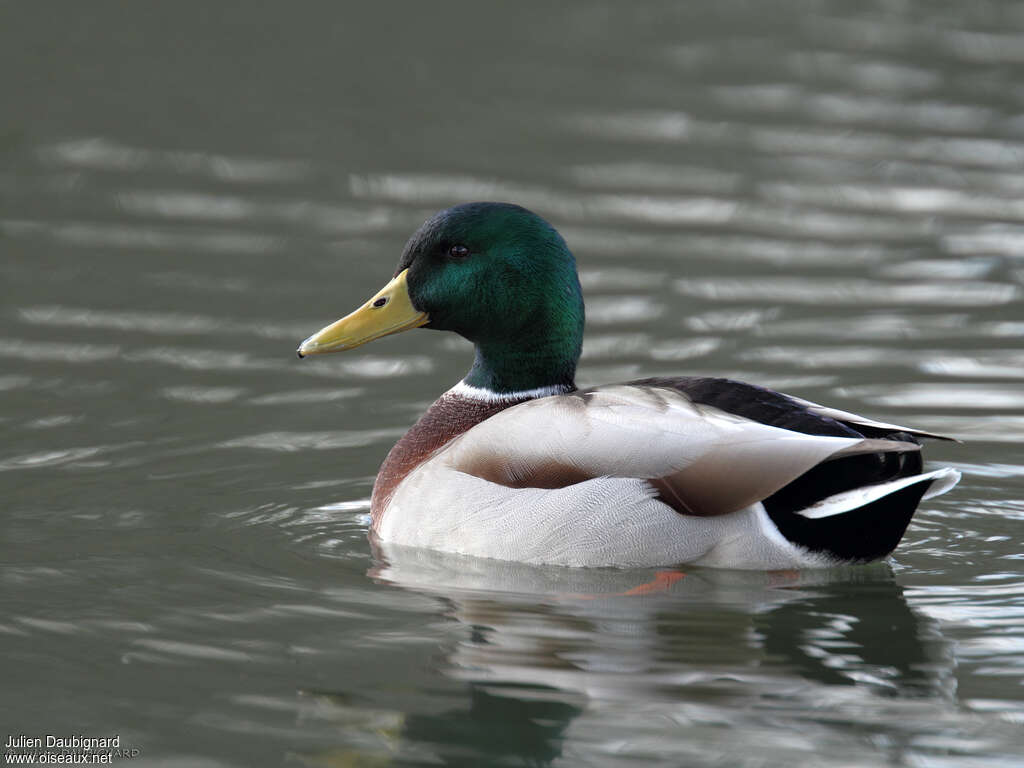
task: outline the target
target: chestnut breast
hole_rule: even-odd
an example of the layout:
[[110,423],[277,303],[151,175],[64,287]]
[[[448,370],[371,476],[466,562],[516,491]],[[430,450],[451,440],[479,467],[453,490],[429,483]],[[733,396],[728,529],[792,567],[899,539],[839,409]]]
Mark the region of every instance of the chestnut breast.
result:
[[376,527],[396,488],[407,475],[452,440],[493,415],[507,408],[525,401],[529,398],[488,401],[476,399],[448,392],[441,396],[391,449],[379,470],[372,493],[371,506],[372,528]]

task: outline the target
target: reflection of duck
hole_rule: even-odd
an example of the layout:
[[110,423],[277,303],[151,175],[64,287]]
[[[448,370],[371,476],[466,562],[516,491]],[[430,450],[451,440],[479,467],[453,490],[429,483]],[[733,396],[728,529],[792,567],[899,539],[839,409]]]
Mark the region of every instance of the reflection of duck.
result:
[[942,658],[950,653],[949,645],[935,632],[924,632],[923,618],[909,608],[900,586],[881,572],[876,578],[820,586],[803,600],[779,606],[768,614],[755,618],[754,625],[761,637],[764,652],[783,661],[803,677],[830,685],[871,685],[883,694],[910,696],[938,695],[944,697],[952,695],[951,661]]
[[389,453],[374,484],[372,529],[382,540],[480,556],[537,563],[645,566],[688,561],[726,567],[779,568],[876,559],[894,550],[920,500],[950,489],[960,475],[948,469],[922,474],[917,437],[936,435],[874,421],[736,381],[693,377],[652,379],[576,392],[573,380],[582,340],[583,304],[573,258],[557,231],[535,214],[510,204],[472,203],[441,211],[411,237],[392,281],[360,309],[302,342],[299,356],[349,349],[381,336],[420,326],[457,332],[476,344],[476,359],[465,379],[443,395]]
[[[741,764],[756,742],[767,764],[804,763],[825,743],[857,750],[862,765],[864,744],[856,737],[844,745],[827,720],[867,722],[875,711],[881,721],[894,716],[908,726],[944,720],[954,708],[941,687],[951,673],[934,629],[908,607],[887,566],[782,573],[696,570],[657,581],[652,570],[572,569],[486,560],[378,543],[375,553],[381,564],[370,573],[378,580],[441,599],[447,614],[465,627],[439,667],[445,675],[467,682],[467,698],[453,708],[410,716],[402,727],[402,741],[435,746],[444,764],[610,765],[647,756],[646,749],[657,749],[646,765]],[[662,583],[662,591],[637,589],[646,583]],[[808,752],[788,751],[804,738]],[[492,737],[504,729],[510,737]]]

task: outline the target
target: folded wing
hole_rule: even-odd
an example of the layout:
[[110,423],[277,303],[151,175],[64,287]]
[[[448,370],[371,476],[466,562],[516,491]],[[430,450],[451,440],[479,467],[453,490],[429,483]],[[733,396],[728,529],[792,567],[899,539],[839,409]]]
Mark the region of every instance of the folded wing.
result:
[[663,501],[685,515],[722,516],[764,499],[821,463],[853,455],[919,451],[917,443],[872,438],[809,434],[772,426],[693,401],[686,393],[667,387],[620,385],[526,402],[495,415],[452,442],[438,458],[452,469],[510,488],[559,488],[601,477],[638,478],[650,481]]

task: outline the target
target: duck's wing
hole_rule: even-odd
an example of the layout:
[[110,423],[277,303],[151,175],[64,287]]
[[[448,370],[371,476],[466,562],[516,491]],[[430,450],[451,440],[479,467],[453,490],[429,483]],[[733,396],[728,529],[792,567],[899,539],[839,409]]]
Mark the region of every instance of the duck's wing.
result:
[[875,420],[752,384],[727,378],[688,376],[676,377],[656,377],[630,382],[631,385],[670,389],[681,393],[695,403],[712,407],[762,423],[811,434],[829,434],[847,436],[879,437],[890,439],[897,434],[956,442],[955,438],[905,426]]
[[914,428],[874,420],[853,413],[817,404],[800,398],[789,396],[792,401],[804,407],[810,412],[846,425],[868,436],[877,436],[882,434],[903,433],[916,437],[934,439],[953,442],[961,442],[956,438]]
[[664,503],[685,514],[718,517],[767,498],[823,462],[863,454],[896,454],[920,450],[914,442],[867,438],[850,429],[834,428],[834,434],[813,434],[766,423],[704,403],[676,387],[649,382],[637,382],[530,401],[498,413],[451,442],[436,459],[451,469],[509,488],[561,488],[599,477],[637,478],[649,481]]

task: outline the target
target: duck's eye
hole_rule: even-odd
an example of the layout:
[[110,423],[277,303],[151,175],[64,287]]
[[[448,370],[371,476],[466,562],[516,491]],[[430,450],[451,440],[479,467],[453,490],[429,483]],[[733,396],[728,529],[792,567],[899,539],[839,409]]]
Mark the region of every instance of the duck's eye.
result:
[[452,245],[449,250],[449,254],[452,258],[461,259],[469,256],[470,252],[466,246],[462,245]]

